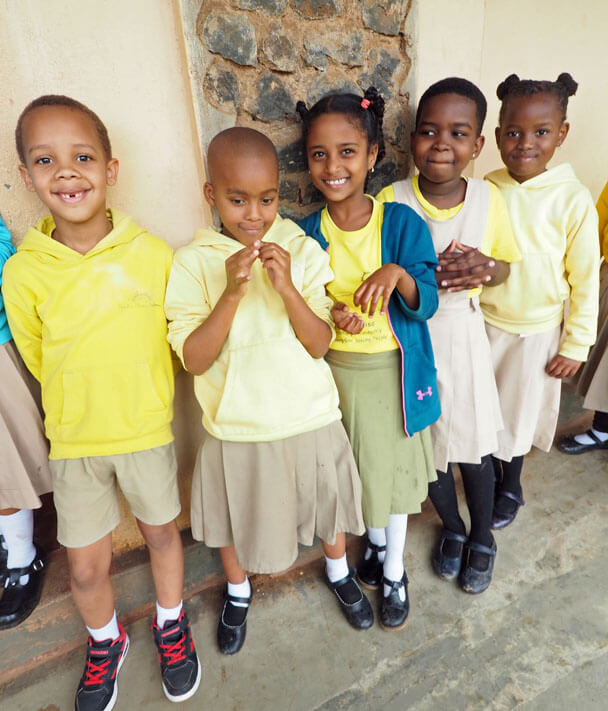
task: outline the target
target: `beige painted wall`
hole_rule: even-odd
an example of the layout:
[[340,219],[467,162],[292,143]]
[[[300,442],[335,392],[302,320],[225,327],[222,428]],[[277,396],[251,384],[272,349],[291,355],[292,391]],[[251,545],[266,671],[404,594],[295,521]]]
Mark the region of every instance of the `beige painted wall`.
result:
[[497,84],[513,71],[523,78],[555,80],[561,71],[569,71],[579,83],[578,93],[570,99],[569,109],[570,133],[563,147],[556,154],[552,163],[570,161],[578,176],[590,189],[595,199],[608,179],[608,141],[603,140],[608,113],[608,77],[605,40],[608,35],[608,4],[603,0],[587,0],[577,3],[566,0],[510,0],[504,3],[497,0],[416,0],[416,12],[412,19],[418,37],[416,58],[415,99],[432,83],[446,76],[459,75],[478,83],[488,99],[488,117],[485,125],[486,145],[473,171],[477,178],[502,164],[493,138],[500,105],[495,94]]

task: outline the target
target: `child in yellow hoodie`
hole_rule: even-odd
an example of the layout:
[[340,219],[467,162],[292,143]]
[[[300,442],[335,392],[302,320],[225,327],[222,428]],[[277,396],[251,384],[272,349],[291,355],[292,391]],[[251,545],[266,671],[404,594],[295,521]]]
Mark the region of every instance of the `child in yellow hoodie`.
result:
[[16,143],[25,187],[38,195],[51,214],[27,232],[15,255],[7,261],[2,279],[5,308],[14,339],[30,372],[40,381],[58,521],[58,539],[67,548],[73,598],[89,632],[86,665],[74,700],[76,711],[112,709],[117,695],[116,677],[129,647],[128,637],[116,617],[110,571],[112,552],[111,531],[120,521],[116,490],[117,481],[133,511],[149,550],[158,606],[153,631],[159,654],[164,692],[172,702],[192,697],[200,681],[201,670],[182,603],[183,581],[183,550],[175,519],[180,510],[172,430],[173,373],[163,303],[173,252],[164,241],[147,233],[126,215],[106,207],[106,188],[116,183],[118,168],[104,124],[90,109],[69,97],[49,95],[34,100],[22,112],[16,128]]
[[211,142],[208,153],[209,182],[205,184],[205,199],[219,211],[222,230],[198,229],[192,243],[176,252],[167,290],[165,308],[169,323],[169,340],[189,372],[195,375],[195,393],[203,410],[204,437],[193,478],[191,522],[194,537],[219,550],[227,580],[227,594],[216,632],[221,653],[236,654],[245,641],[247,612],[253,594],[247,572],[270,573],[287,569],[298,555],[298,542],[311,546],[315,534],[322,539],[326,560],[326,579],[349,623],[359,630],[370,627],[374,614],[346,562],[345,532],[362,533],[361,486],[353,455],[341,420],[337,390],[324,357],[335,334],[325,285],[333,279],[328,255],[293,222],[278,216],[278,159],[270,139],[253,129],[238,127],[221,132]]
[[[505,427],[500,433],[494,460],[498,481],[492,527],[500,530],[512,522],[523,500],[520,478],[524,457],[533,445],[548,452],[553,441],[558,417],[562,379],[576,374],[595,340],[598,305],[599,273],[599,252],[597,240],[597,214],[589,191],[581,184],[568,164],[548,165],[556,150],[565,140],[569,129],[566,114],[569,96],[575,93],[578,84],[565,72],[555,81],[520,80],[516,75],[510,75],[497,87],[497,96],[502,101],[496,139],[505,168],[491,172],[487,177],[503,193],[523,260],[512,265],[509,278],[502,284],[482,292],[481,298]],[[564,304],[569,299],[569,313],[565,319]]]

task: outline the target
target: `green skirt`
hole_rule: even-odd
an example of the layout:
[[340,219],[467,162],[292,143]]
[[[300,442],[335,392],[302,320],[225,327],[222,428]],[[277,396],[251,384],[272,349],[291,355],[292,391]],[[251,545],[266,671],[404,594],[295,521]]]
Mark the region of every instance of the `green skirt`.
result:
[[428,483],[437,480],[429,427],[409,437],[405,434],[401,394],[401,352],[397,350],[374,354],[354,353],[329,350],[326,359],[331,368],[339,392],[343,423],[349,438],[358,467],[362,484],[362,506],[364,522],[368,527],[381,528],[387,526],[389,514],[418,513],[428,494]]

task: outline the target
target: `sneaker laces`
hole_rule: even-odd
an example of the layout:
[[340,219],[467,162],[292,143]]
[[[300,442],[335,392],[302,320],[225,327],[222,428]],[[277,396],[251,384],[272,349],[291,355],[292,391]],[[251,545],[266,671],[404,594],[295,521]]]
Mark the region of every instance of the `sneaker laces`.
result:
[[[180,637],[175,642],[161,642],[159,645],[160,653],[168,666],[186,660],[186,636],[185,632],[182,632]],[[170,630],[163,634],[174,634],[174,630]]]
[[[89,657],[87,656],[85,673],[86,677],[84,684],[88,686],[103,684],[105,680],[111,660],[109,658],[104,660],[100,665],[96,663]],[[100,656],[106,652],[97,652],[95,656]]]

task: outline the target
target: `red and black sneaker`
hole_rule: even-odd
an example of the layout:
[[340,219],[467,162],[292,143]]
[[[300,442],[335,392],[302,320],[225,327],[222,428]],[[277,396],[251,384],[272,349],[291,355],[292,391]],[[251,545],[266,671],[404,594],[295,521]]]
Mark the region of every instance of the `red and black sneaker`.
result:
[[87,656],[84,670],[76,693],[75,704],[76,711],[109,711],[114,708],[118,692],[117,677],[126,656],[129,646],[129,639],[123,627],[119,624],[120,636],[114,640],[109,639],[98,643],[89,637],[87,647]]
[[201,678],[201,666],[195,649],[187,616],[183,609],[178,620],[166,622],[162,630],[157,626],[155,618],[152,628],[156,645],[158,650],[161,670],[163,690],[168,699],[173,702],[179,702],[184,701],[194,695],[198,688]]

